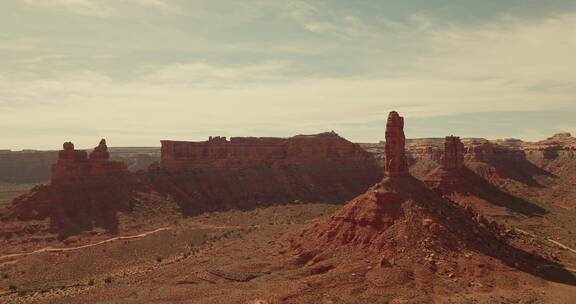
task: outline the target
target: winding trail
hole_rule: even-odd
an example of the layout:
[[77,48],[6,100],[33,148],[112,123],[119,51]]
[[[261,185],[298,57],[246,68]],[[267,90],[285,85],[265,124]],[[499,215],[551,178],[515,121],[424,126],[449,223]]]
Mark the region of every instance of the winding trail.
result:
[[[576,250],[575,250],[568,246],[552,239],[548,238],[544,238],[545,240],[550,242],[561,248],[569,251],[576,254]],[[514,228],[515,230],[524,234],[527,235],[531,236],[537,239],[543,239],[536,235],[526,231],[518,228]]]
[[[30,252],[19,253],[11,254],[0,256],[0,261],[7,259],[33,255],[48,252],[55,253],[78,250],[92,247],[116,241],[124,240],[128,240],[142,238],[163,231],[172,229],[172,227],[163,227],[154,230],[135,235],[125,236],[120,236],[108,239],[95,243],[74,247],[63,247],[61,248],[47,247],[37,250]],[[202,223],[194,223],[195,227],[191,227],[189,228],[204,229],[222,229],[243,228],[247,228],[244,226],[219,226],[210,224]],[[261,225],[254,225],[248,227],[258,227]]]
[[8,259],[12,258],[32,255],[47,252],[54,252],[56,253],[83,249],[101,245],[104,244],[115,241],[142,238],[152,234],[171,229],[171,227],[163,227],[152,231],[145,232],[140,234],[128,236],[120,236],[108,239],[95,243],[74,247],[59,248],[49,247],[43,248],[35,251],[23,253],[10,254],[2,256],[0,256],[0,260]]

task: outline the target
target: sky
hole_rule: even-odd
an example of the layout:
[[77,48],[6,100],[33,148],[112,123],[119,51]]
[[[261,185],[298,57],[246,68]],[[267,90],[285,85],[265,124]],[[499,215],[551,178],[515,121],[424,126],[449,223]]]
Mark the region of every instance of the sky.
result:
[[104,136],[111,146],[158,146],[161,139],[204,140],[209,136],[288,136],[333,131],[354,142],[377,142],[384,139],[385,120],[389,111],[397,110],[405,117],[407,138],[440,137],[452,134],[464,137],[543,139],[557,132],[576,132],[576,0],[402,0],[298,0],[1,0],[0,5],[0,149],[58,149],[64,141],[73,141],[77,147],[91,148]]

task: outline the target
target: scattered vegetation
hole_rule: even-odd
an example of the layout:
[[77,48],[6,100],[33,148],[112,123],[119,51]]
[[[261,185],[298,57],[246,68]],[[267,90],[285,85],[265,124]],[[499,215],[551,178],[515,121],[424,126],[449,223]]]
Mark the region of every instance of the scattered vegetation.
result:
[[2,276],[3,279],[8,279],[9,278],[9,274],[7,273],[3,273]]

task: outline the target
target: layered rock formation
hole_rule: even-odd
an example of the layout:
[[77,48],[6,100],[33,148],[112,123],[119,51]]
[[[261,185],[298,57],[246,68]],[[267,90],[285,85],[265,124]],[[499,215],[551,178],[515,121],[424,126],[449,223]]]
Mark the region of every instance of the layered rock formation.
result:
[[159,192],[171,194],[187,213],[232,208],[250,208],[261,204],[284,203],[296,200],[307,201],[341,202],[353,197],[378,181],[382,176],[382,172],[374,158],[359,146],[342,138],[334,132],[315,135],[301,135],[290,138],[235,138],[211,137],[208,141],[196,142],[162,141],[162,154],[160,163],[150,166],[150,171],[152,182]]
[[[391,112],[389,121],[390,135],[387,139],[386,155],[387,159],[386,176],[381,182],[348,203],[341,209],[328,218],[306,228],[301,234],[290,241],[290,247],[296,254],[296,261],[309,267],[313,267],[341,254],[364,252],[381,257],[382,275],[399,270],[414,273],[418,267],[425,265],[426,270],[432,277],[434,272],[448,273],[450,267],[459,253],[469,250],[499,259],[505,264],[528,271],[534,271],[534,264],[543,260],[508,245],[499,239],[503,231],[502,227],[473,212],[470,208],[464,209],[429,190],[424,184],[408,174],[403,165],[404,135],[397,112]],[[462,159],[463,147],[458,137],[446,137],[447,152],[442,167],[447,170],[457,170],[462,167]]]
[[530,143],[522,143],[521,149],[526,152],[528,158],[538,164],[543,164],[543,162],[553,160],[559,158],[566,158],[573,159],[576,154],[576,139],[569,133],[558,133],[553,136],[541,141]]
[[50,218],[52,228],[62,236],[66,236],[72,234],[98,226],[114,232],[117,228],[116,211],[129,208],[132,179],[125,163],[110,161],[105,139],[90,153],[89,159],[86,151],[76,150],[71,142],[64,143],[63,150],[59,151],[58,162],[52,166],[52,177],[49,185],[41,185],[36,187],[29,193],[15,199],[12,206],[5,217],[21,220],[40,220],[46,218]]
[[125,180],[129,173],[126,164],[122,162],[110,161],[110,155],[107,147],[106,142],[103,138],[98,146],[94,148],[89,157],[86,151],[80,150],[76,150],[71,142],[64,143],[63,148],[58,154],[59,156],[57,163],[52,166],[52,174],[50,182],[52,186],[78,186],[82,187],[102,184],[103,183],[113,183],[114,179]]

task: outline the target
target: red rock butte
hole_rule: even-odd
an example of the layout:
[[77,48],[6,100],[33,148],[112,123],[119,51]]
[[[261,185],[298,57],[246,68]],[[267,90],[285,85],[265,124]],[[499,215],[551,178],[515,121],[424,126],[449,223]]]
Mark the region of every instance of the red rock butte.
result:
[[89,159],[87,152],[82,150],[76,150],[71,142],[67,142],[63,144],[63,150],[59,151],[58,158],[58,162],[52,166],[51,185],[56,186],[74,185],[79,186],[85,186],[102,183],[111,183],[112,179],[125,178],[129,173],[128,169],[126,164],[122,162],[110,161],[105,139],[102,139],[97,147],[95,147],[91,153]]
[[130,203],[130,197],[132,182],[132,177],[125,163],[110,161],[106,142],[103,138],[91,153],[89,158],[86,151],[76,150],[71,142],[63,143],[63,150],[59,151],[57,163],[52,166],[52,177],[49,185],[39,185],[26,194],[17,198],[13,202],[13,206],[8,213],[8,217],[23,220],[41,220],[49,217],[52,229],[58,232],[63,237],[98,226],[105,228],[111,231],[116,231],[117,227],[116,211],[127,208]]
[[159,166],[160,170],[171,171],[185,171],[208,167],[213,168],[239,168],[262,165],[276,165],[302,163],[311,161],[356,160],[366,160],[372,157],[359,146],[343,139],[333,132],[328,132],[315,135],[300,135],[289,138],[255,137],[233,137],[229,140],[225,137],[211,137],[206,141],[194,142],[161,140],[161,160]]
[[159,163],[150,166],[149,171],[158,192],[171,194],[187,213],[226,208],[248,208],[263,204],[294,201],[320,201],[343,202],[359,194],[382,178],[382,172],[373,156],[359,146],[339,136],[334,131],[315,135],[299,135],[289,138],[251,137],[233,137],[228,140],[224,137],[211,137],[206,141],[194,142],[162,140],[161,159]]

